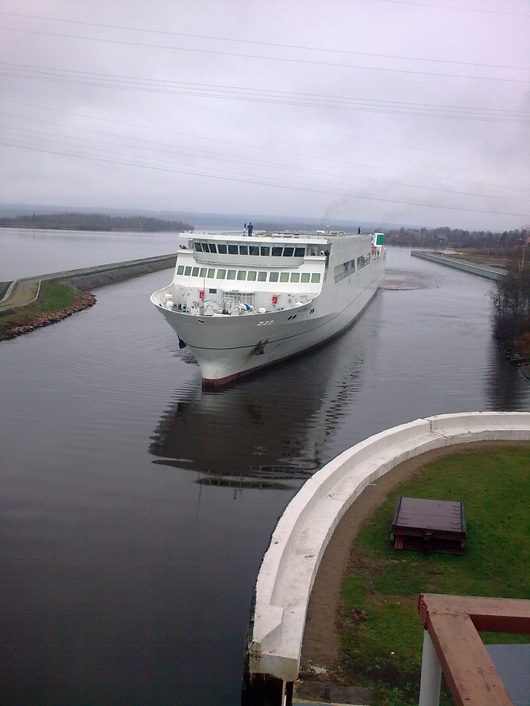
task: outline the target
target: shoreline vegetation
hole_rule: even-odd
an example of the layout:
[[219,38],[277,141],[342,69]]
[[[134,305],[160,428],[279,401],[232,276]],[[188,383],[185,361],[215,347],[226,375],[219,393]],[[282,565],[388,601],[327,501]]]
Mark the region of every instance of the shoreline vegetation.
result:
[[56,214],[44,214],[22,215],[10,218],[0,218],[0,227],[36,229],[119,232],[175,232],[194,231],[194,226],[180,221],[171,221],[141,216],[113,216],[95,213],[60,213]]
[[[493,335],[504,347],[512,363],[530,365],[530,253],[528,246],[530,239],[527,232],[523,232],[523,236],[510,247],[493,249],[485,248],[456,249],[454,253],[445,253],[446,256],[476,264],[504,269],[505,276],[497,282],[496,290],[492,296],[494,308],[493,323]],[[524,376],[529,377],[527,372]]]
[[385,229],[385,244],[416,247],[432,247],[436,248],[461,250],[465,253],[476,251],[488,257],[504,257],[509,254],[510,249],[520,244],[528,235],[527,228],[518,229],[501,232],[483,231],[469,231],[461,229],[452,229],[448,227],[424,228],[402,227],[398,229],[392,227]]
[[15,312],[7,313],[0,315],[0,340],[8,340],[32,331],[58,322],[78,312],[93,306],[96,302],[96,298],[94,294],[88,291],[83,291],[70,286],[50,281],[44,281],[41,286],[37,300],[31,304],[18,308]]
[[504,277],[497,281],[496,289],[492,296],[494,308],[492,328],[494,338],[503,345],[511,363],[526,366],[525,377],[530,378],[528,368],[530,364],[530,251],[528,247],[530,243],[530,236],[526,229],[511,244],[500,247],[466,248],[455,248],[453,252],[443,252],[444,257],[457,259],[478,265],[500,268],[504,271]]
[[517,247],[513,248],[505,264],[505,276],[497,282],[497,289],[493,297],[494,310],[493,329],[494,337],[498,340],[522,362],[530,363],[530,253],[528,249],[530,237],[525,237]]

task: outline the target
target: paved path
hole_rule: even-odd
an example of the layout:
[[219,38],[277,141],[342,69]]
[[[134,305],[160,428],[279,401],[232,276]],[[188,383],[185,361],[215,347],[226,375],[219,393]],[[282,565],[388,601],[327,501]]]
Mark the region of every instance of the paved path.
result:
[[59,281],[81,289],[90,289],[146,274],[163,269],[174,267],[177,253],[164,255],[82,268],[40,275],[35,277],[24,278],[14,281],[12,289],[8,288],[8,294],[4,299],[0,299],[0,314],[18,307],[31,303],[38,295],[40,283],[44,281]]
[[15,281],[14,286],[5,298],[0,301],[0,313],[13,308],[23,306],[32,302],[38,294],[40,283],[40,278],[32,278],[30,279],[23,279]]

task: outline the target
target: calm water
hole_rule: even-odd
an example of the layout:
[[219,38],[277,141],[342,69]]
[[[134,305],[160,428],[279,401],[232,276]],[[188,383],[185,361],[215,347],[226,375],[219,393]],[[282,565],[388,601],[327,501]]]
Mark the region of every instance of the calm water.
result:
[[116,233],[81,231],[36,230],[9,228],[0,228],[0,281],[7,281],[24,277],[120,261],[173,253],[177,251],[181,241],[178,233]]
[[[239,701],[245,635],[252,592],[259,565],[278,516],[304,479],[345,448],[384,428],[435,413],[487,409],[530,410],[530,384],[506,363],[489,335],[490,282],[410,257],[408,250],[388,251],[389,282],[417,288],[381,291],[358,323],[343,336],[317,351],[264,372],[222,392],[202,392],[198,368],[186,351],[179,351],[176,337],[148,301],[149,294],[170,280],[170,270],[97,290],[97,306],[56,325],[0,345],[2,417],[0,504],[2,586],[1,618],[0,703],[12,706],[131,706],[235,706]],[[158,244],[145,256],[162,252]]]

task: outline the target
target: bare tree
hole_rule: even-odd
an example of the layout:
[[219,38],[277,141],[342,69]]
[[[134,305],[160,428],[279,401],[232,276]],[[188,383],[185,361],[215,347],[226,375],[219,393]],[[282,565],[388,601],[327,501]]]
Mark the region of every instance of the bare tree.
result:
[[524,228],[521,238],[508,260],[506,267],[506,276],[497,282],[497,289],[493,297],[495,309],[494,316],[494,335],[509,347],[517,349],[520,344],[530,337],[530,275],[529,228]]

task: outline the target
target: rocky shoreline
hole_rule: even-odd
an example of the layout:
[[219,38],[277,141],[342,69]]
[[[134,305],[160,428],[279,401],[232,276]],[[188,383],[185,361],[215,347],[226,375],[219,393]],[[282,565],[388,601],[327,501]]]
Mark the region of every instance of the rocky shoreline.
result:
[[[27,321],[4,328],[0,326],[0,340],[8,340],[63,320],[73,314],[96,304],[96,298],[89,290],[98,287],[111,284],[164,269],[173,268],[177,253],[164,255],[58,272],[17,280],[16,285],[33,285],[34,290],[27,286],[21,295],[19,289],[14,290],[19,296],[13,295],[0,308],[0,317],[15,316],[26,312]],[[78,290],[78,295],[75,302],[66,307],[45,313],[30,314],[28,310],[35,302],[39,291],[37,285],[54,282]],[[11,282],[4,283],[8,289]]]
[[84,291],[74,303],[69,306],[57,311],[36,314],[29,322],[23,325],[8,328],[4,334],[6,339],[11,339],[30,332],[38,328],[44,327],[58,322],[65,319],[73,314],[86,309],[92,306],[96,303],[96,296],[90,292]]

